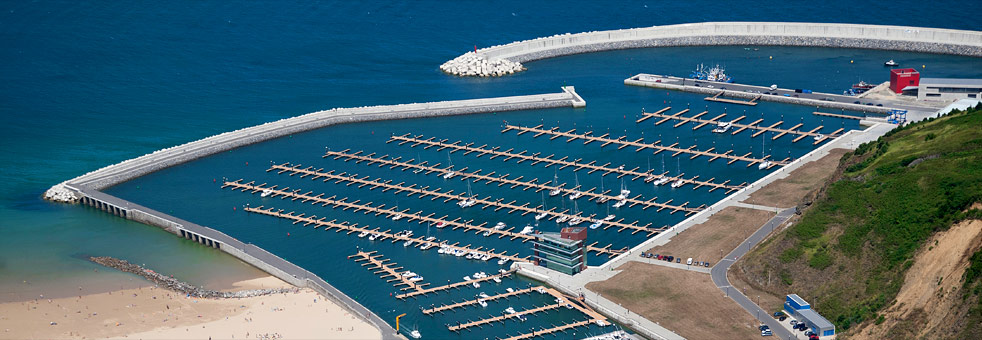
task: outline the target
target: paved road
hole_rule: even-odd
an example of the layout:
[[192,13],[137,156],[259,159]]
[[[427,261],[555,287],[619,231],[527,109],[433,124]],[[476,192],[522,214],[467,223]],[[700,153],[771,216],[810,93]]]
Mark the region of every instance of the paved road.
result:
[[752,315],[758,316],[761,321],[769,326],[778,338],[783,339],[789,339],[796,336],[791,333],[777,320],[771,317],[771,313],[766,310],[762,309],[751,300],[736,289],[731,286],[727,277],[727,273],[731,265],[740,257],[744,255],[754,246],[760,242],[771,232],[778,226],[788,220],[795,212],[796,208],[790,208],[782,211],[766,223],[740,245],[732,251],[711,270],[711,276],[714,283],[720,289],[729,297]]

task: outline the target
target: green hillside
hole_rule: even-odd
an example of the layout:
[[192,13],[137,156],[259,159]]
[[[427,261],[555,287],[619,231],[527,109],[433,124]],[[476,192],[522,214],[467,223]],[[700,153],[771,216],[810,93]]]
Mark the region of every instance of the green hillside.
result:
[[[836,174],[790,228],[767,241],[745,257],[737,266],[752,285],[779,296],[791,292],[801,295],[812,302],[816,309],[843,331],[865,320],[875,320],[878,311],[891,304],[903,284],[904,274],[913,262],[913,256],[933,233],[945,229],[960,220],[982,217],[979,210],[968,210],[974,203],[982,201],[982,105],[964,112],[954,112],[941,118],[920,122],[896,129],[874,142],[864,144],[852,153],[843,156]],[[982,275],[982,254],[973,257],[973,271],[966,272],[966,291],[977,296],[982,288],[977,282]]]

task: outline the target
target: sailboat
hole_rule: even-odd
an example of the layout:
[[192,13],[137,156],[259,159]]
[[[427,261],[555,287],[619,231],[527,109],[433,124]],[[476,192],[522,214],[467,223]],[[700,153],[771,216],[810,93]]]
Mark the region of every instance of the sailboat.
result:
[[[422,168],[418,168],[414,170],[413,171],[414,174],[418,174],[425,170]],[[419,153],[417,153],[417,157],[416,160],[418,163],[421,158]]]
[[[575,200],[581,197],[582,196],[582,192],[577,190],[578,191],[575,191],[571,194],[569,195],[569,199],[574,200]],[[578,175],[576,173],[575,175],[575,187],[579,187],[578,179]]]
[[448,150],[448,161],[449,167],[448,165],[448,170],[443,176],[444,179],[448,179],[452,178],[456,175],[454,171],[453,170],[452,171],[453,167],[452,161],[450,157],[450,153]]
[[548,216],[548,214],[546,211],[546,204],[544,198],[544,192],[542,195],[542,212],[541,212],[534,217],[536,221],[538,221]]
[[[569,219],[568,215],[564,214],[560,215],[555,221],[558,223],[556,224],[560,224],[564,223],[569,220]],[[565,201],[563,201],[563,211],[565,211]]]
[[[758,169],[761,170],[767,169],[772,166],[772,162],[771,161],[767,161],[765,160],[758,165]],[[762,154],[762,158],[766,156],[764,156],[765,150],[765,146],[766,138],[763,138],[764,137],[766,137],[766,133],[765,136],[762,136]]]
[[[671,180],[666,176],[662,175],[660,178],[653,183],[656,186],[664,185],[665,184]],[[664,155],[663,153],[662,166],[662,172],[664,175],[665,171],[665,162]]]
[[574,226],[579,224],[583,222],[583,218],[582,218],[578,216],[579,214],[577,202],[574,201],[574,211],[573,215],[574,217],[568,221],[569,226]]
[[627,189],[626,185],[623,178],[622,177],[620,195],[617,197],[626,198],[631,192],[631,191]]
[[473,194],[471,188],[470,182],[468,180],[467,185],[467,197],[458,202],[458,206],[462,208],[466,208],[472,206],[476,204],[476,200],[474,199],[473,198]]
[[680,175],[679,179],[672,183],[671,186],[673,188],[677,188],[682,186],[685,182],[681,179],[680,165],[680,161],[681,160],[677,159],[677,171]]
[[601,196],[594,201],[598,204],[603,204],[609,201],[609,196],[608,196],[603,192],[605,192],[604,187],[604,179],[602,175],[601,178],[601,188],[600,190]]
[[549,195],[552,197],[556,196],[562,193],[562,191],[558,182],[558,170],[556,170],[552,184],[555,185],[555,188],[549,191]]

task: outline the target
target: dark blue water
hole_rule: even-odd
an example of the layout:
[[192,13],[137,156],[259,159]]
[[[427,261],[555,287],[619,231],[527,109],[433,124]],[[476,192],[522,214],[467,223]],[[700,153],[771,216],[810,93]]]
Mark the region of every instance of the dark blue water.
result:
[[[437,65],[471,48],[560,33],[689,22],[726,20],[844,22],[980,29],[970,14],[982,9],[978,3],[926,4],[893,2],[890,11],[866,3],[642,3],[566,2],[560,9],[548,4],[502,1],[490,6],[480,3],[409,2],[381,5],[341,2],[295,4],[200,2],[78,4],[74,2],[8,3],[0,7],[0,35],[5,43],[0,64],[0,141],[0,177],[0,300],[20,299],[41,293],[57,296],[82,284],[88,289],[116,285],[117,276],[92,275],[94,267],[77,258],[81,254],[118,256],[200,283],[253,275],[243,264],[150,227],[117,219],[89,209],[45,203],[38,196],[50,185],[112,163],[221,132],[326,108],[554,92],[562,85],[575,85],[588,102],[586,110],[563,109],[361,124],[328,128],[244,148],[166,170],[111,189],[112,193],[218,229],[272,251],[315,272],[366,304],[386,320],[406,311],[427,337],[445,335],[447,318],[419,317],[418,306],[473,296],[473,288],[402,303],[384,295],[394,289],[345,258],[361,246],[375,249],[436,283],[498,266],[474,264],[389,244],[374,244],[347,235],[301,228],[272,218],[232,211],[232,207],[262,204],[373,225],[426,231],[425,227],[360,215],[220,190],[212,179],[243,178],[454,216],[523,225],[530,219],[375,192],[263,172],[270,161],[299,163],[460,191],[467,190],[464,183],[319,158],[325,147],[358,149],[446,163],[446,154],[384,144],[389,134],[406,132],[641,167],[662,169],[662,156],[605,149],[498,132],[501,122],[603,131],[633,137],[749,152],[782,158],[800,156],[812,148],[806,141],[791,145],[789,137],[762,145],[745,134],[725,138],[708,132],[632,123],[641,108],[652,111],[663,106],[707,108],[700,96],[624,86],[621,80],[639,72],[686,75],[696,63],[721,63],[738,82],[836,92],[859,80],[881,82],[888,79],[881,61],[893,58],[907,65],[921,65],[924,77],[982,77],[982,62],[976,58],[867,50],[761,47],[758,52],[736,47],[627,50],[565,57],[529,63],[527,72],[499,79],[452,78],[439,73]],[[832,129],[855,128],[855,122],[813,117],[807,107],[765,103],[753,108],[718,104],[707,105],[710,112],[778,120]],[[667,157],[665,171],[749,182],[764,175],[755,168]],[[628,182],[633,192],[675,203],[711,204],[723,197],[722,191],[658,188]],[[454,164],[549,181],[553,169],[454,155]],[[524,245],[446,230],[429,232],[441,238],[524,252]],[[634,208],[613,213],[656,226],[677,223],[684,216]],[[540,205],[540,195],[479,184],[472,186],[475,193]],[[638,243],[642,236],[610,232],[591,232],[591,239],[621,247]],[[474,308],[455,317],[473,318],[497,313],[508,306],[491,304],[486,311]],[[544,322],[486,331],[490,335],[513,334]],[[601,176],[580,174],[577,179],[585,187],[600,186]],[[605,215],[606,208],[581,200],[579,210]],[[513,306],[518,309],[550,301],[532,297]],[[577,180],[571,171],[558,172],[567,183]],[[603,186],[615,190],[621,183],[608,177]],[[546,198],[547,206],[562,206],[562,199]],[[553,313],[545,322],[576,315]],[[528,283],[515,279],[502,285],[517,287]],[[493,285],[480,289],[489,293],[505,290]],[[544,222],[541,231],[557,227]]]

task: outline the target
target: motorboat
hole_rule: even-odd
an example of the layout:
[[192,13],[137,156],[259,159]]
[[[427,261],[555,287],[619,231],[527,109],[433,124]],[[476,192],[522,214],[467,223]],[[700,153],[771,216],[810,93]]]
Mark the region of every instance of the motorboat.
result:
[[482,233],[483,236],[488,237],[492,234],[491,233],[490,231],[484,231],[486,232]]
[[405,277],[409,277],[416,276],[416,273],[409,271],[408,271],[401,273],[401,276]]
[[393,221],[397,221],[402,219],[404,216],[401,214],[394,214],[392,218]]
[[717,124],[717,127],[711,132],[718,133],[725,133],[729,130],[731,126],[730,122],[721,122]]
[[436,239],[436,237],[434,236],[430,236],[424,239],[427,241],[432,241]]
[[891,60],[888,61],[884,63],[884,65],[890,67],[894,67],[899,66],[899,63],[891,59]]
[[615,208],[619,208],[622,207],[627,204],[627,201],[625,200],[620,200],[613,204],[614,209]]
[[442,176],[445,179],[450,179],[454,177],[456,175],[454,170],[453,172],[452,170],[447,172]]
[[616,218],[616,216],[611,214],[602,219],[604,220],[602,221],[611,221]]
[[758,169],[761,170],[763,170],[769,168],[772,164],[772,162],[768,161],[764,161],[758,165]]
[[408,247],[412,245],[413,244],[413,240],[406,240],[408,241],[404,242],[404,247]]
[[540,220],[548,216],[548,213],[544,211],[538,214],[534,217],[536,221]]
[[470,207],[476,204],[476,200],[469,198],[461,200],[457,203],[461,208],[465,208]]
[[378,234],[373,234],[367,238],[371,241],[372,241],[376,240],[379,236]]
[[499,265],[504,265],[509,261],[505,259],[504,259],[500,259],[498,262]]
[[529,235],[533,233],[534,229],[534,227],[527,225],[519,232],[520,234]]
[[436,228],[441,229],[445,227],[446,227],[447,223],[445,222],[437,222],[435,226]]
[[492,228],[495,230],[501,230],[508,226],[503,222],[497,222],[497,224]]
[[357,237],[362,238],[366,237],[369,233],[367,231],[363,231],[357,235],[359,236]]
[[482,306],[483,307],[487,307],[488,304],[482,299],[478,299],[478,304]]
[[465,281],[470,281],[472,278],[469,276],[464,276],[463,279]]
[[473,282],[472,285],[475,288],[479,288],[481,287],[479,283],[477,282]]
[[506,313],[511,314],[517,313],[513,307],[509,307],[503,311]]
[[493,282],[494,280],[496,283],[500,283],[503,281],[499,278],[501,277],[497,277],[497,276],[493,278]]
[[272,190],[270,189],[264,189],[261,194],[261,197],[268,197],[271,193],[272,195]]
[[415,339],[417,339],[421,338],[421,335],[419,331],[414,329],[410,332],[410,336]]
[[417,276],[412,277],[407,280],[410,282],[415,282],[422,281],[423,279],[423,277],[417,275]]
[[603,225],[603,221],[598,221],[594,223],[593,223],[588,227],[591,229],[596,229]]
[[661,176],[661,177],[654,181],[653,184],[656,186],[660,186],[665,184],[671,181],[671,180],[669,177],[665,176]]
[[814,138],[815,141],[819,141],[825,138],[825,136],[821,134],[817,134]]
[[562,192],[561,188],[557,187],[549,191],[549,195],[552,196],[556,196],[562,193]]
[[684,185],[686,183],[681,179],[679,179],[671,184],[671,187],[674,188],[678,188]]
[[489,295],[485,294],[487,293],[482,292],[477,295],[481,298],[489,298]]
[[419,249],[422,250],[427,250],[433,247],[433,245],[429,243],[428,243],[421,245]]
[[514,291],[514,289],[512,288],[506,288],[506,291],[509,293],[513,293]]
[[574,226],[579,224],[583,222],[583,219],[578,217],[574,217],[567,223],[571,226]]

